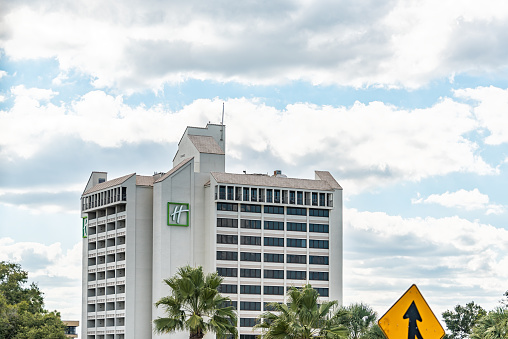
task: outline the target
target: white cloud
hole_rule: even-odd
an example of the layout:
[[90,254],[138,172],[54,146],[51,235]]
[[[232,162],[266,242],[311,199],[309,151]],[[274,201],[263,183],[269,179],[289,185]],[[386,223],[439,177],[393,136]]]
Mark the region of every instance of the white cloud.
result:
[[437,316],[459,303],[464,304],[473,300],[487,309],[493,309],[506,289],[508,256],[508,230],[462,219],[458,217],[440,218],[404,218],[380,212],[363,212],[353,209],[344,209],[344,257],[345,303],[364,301],[372,305],[382,314],[394,303],[402,293],[414,283],[418,285]]
[[486,144],[497,145],[508,142],[508,129],[505,127],[508,126],[508,114],[505,113],[508,111],[508,89],[502,89],[491,86],[489,87],[481,87],[455,90],[455,96],[463,99],[472,100],[475,102],[474,113],[482,127],[486,128],[491,133],[485,139]]
[[440,194],[432,194],[425,199],[421,198],[412,200],[413,204],[422,203],[431,204],[433,203],[452,208],[459,208],[467,210],[485,210],[487,215],[490,214],[501,214],[505,211],[503,205],[491,204],[490,201],[489,196],[482,193],[476,188],[470,191],[462,189],[455,192],[447,192]]
[[58,310],[64,319],[80,319],[81,307],[81,242],[76,243],[73,247],[68,250],[64,251],[60,243],[55,243],[47,245],[36,242],[16,242],[9,238],[0,238],[0,260],[14,262],[20,264],[22,269],[28,272],[28,281],[37,283],[40,289],[44,294],[45,304],[45,308],[49,310]]
[[189,78],[250,83],[279,83],[297,79],[314,83],[365,86],[371,85],[419,87],[434,79],[476,70],[495,72],[506,68],[508,51],[504,43],[506,39],[508,11],[506,3],[501,0],[485,2],[463,1],[459,7],[454,0],[431,0],[423,2],[392,1],[380,2],[366,0],[351,2],[278,2],[271,4],[251,2],[205,4],[193,1],[177,2],[134,1],[128,2],[64,1],[49,5],[41,1],[26,6],[22,0],[10,5],[4,16],[4,33],[0,45],[12,59],[58,58],[62,70],[77,69],[93,76],[96,87],[115,86],[128,91],[149,88],[159,89],[166,81],[181,81]]
[[[479,127],[470,110],[470,106],[445,98],[431,107],[408,111],[379,102],[365,104],[357,102],[351,107],[320,106],[304,103],[288,105],[283,111],[267,106],[256,99],[227,99],[225,121],[228,128],[227,146],[229,155],[242,160],[244,165],[250,165],[248,153],[264,154],[279,159],[288,165],[308,171],[318,168],[327,168],[338,173],[351,192],[396,180],[420,180],[429,176],[460,172],[470,172],[482,175],[497,173],[497,169],[492,168],[477,153],[478,145],[463,136]],[[220,121],[222,100],[199,99],[175,112],[167,111],[163,106],[145,107],[131,107],[123,102],[122,96],[110,96],[101,91],[89,92],[70,104],[57,106],[50,102],[54,92],[17,86],[13,91],[16,96],[14,106],[8,111],[0,111],[0,138],[1,154],[5,157],[21,156],[29,157],[50,142],[65,137],[74,137],[106,147],[118,147],[123,144],[149,141],[159,143],[176,143],[187,125],[201,126],[204,121]],[[257,170],[262,163],[253,164],[253,170]],[[313,169],[302,168],[313,162]]]

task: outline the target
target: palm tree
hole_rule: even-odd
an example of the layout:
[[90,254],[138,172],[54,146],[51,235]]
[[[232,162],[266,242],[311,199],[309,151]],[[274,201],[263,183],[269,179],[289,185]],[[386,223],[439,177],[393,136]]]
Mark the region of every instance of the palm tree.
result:
[[377,316],[376,312],[368,305],[363,303],[354,303],[349,306],[343,307],[338,310],[346,314],[338,317],[338,321],[349,329],[349,339],[358,339],[367,337],[367,334],[372,335],[376,332],[373,330],[369,332],[370,328],[376,325],[375,323]]
[[156,307],[162,306],[168,316],[154,320],[155,333],[170,333],[185,330],[190,332],[189,338],[202,338],[208,332],[213,332],[219,337],[230,335],[237,337],[236,323],[237,317],[230,299],[221,295],[217,290],[224,279],[216,273],[212,273],[205,276],[201,266],[196,268],[186,266],[178,269],[177,275],[163,281],[171,288],[171,295],[163,298],[156,302]]
[[490,312],[482,318],[481,318],[473,329],[471,337],[473,339],[504,339],[508,338],[508,308],[503,307],[499,307],[494,310]]
[[332,315],[331,311],[333,307],[337,305],[337,301],[331,301],[318,304],[318,292],[308,284],[299,289],[292,286],[288,292],[288,304],[270,303],[269,306],[274,312],[267,311],[261,314],[258,319],[262,321],[253,327],[263,329],[263,339],[307,339],[315,337],[334,339],[340,339],[347,338],[348,330],[344,327],[335,323],[336,318],[343,313]]

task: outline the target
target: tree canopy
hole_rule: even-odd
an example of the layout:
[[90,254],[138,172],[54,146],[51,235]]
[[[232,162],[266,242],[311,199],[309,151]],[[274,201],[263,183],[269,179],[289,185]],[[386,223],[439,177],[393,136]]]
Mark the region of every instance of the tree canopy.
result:
[[318,304],[318,293],[310,284],[306,284],[301,289],[293,287],[288,290],[288,300],[287,304],[272,303],[268,305],[274,312],[269,311],[262,313],[259,317],[260,323],[254,326],[264,330],[263,338],[268,339],[284,338],[293,339],[307,339],[315,337],[335,339],[347,338],[348,331],[347,328],[337,323],[337,318],[344,314],[341,312],[333,314],[332,310],[337,305],[337,301],[329,301]]
[[477,324],[480,319],[488,313],[480,306],[472,302],[465,305],[467,306],[456,305],[453,311],[448,310],[442,313],[443,319],[448,329],[451,333],[447,334],[447,338],[456,339],[460,339],[467,338],[471,335],[473,327]]
[[39,289],[35,283],[31,283],[27,288],[28,273],[22,270],[20,265],[3,261],[0,264],[0,338],[11,339],[36,339],[40,338],[57,339],[65,339],[65,326],[61,320],[58,312],[49,312],[44,309],[43,293]]

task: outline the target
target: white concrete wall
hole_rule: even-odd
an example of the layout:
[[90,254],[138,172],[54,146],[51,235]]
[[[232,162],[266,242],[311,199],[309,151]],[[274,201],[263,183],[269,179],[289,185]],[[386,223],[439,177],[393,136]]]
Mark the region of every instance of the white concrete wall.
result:
[[134,234],[135,238],[135,263],[136,267],[135,274],[135,292],[134,296],[135,304],[135,316],[133,320],[135,328],[135,333],[134,338],[150,338],[152,331],[152,322],[151,313],[152,309],[151,305],[148,301],[152,299],[152,257],[153,253],[152,249],[153,243],[153,191],[151,187],[136,186],[136,214]]
[[334,209],[330,212],[329,227],[329,235],[330,239],[329,248],[329,287],[329,296],[330,300],[337,300],[341,306],[343,303],[343,207],[342,190],[335,190],[333,196]]
[[[162,281],[176,274],[178,267],[189,265],[194,265],[194,228],[197,228],[199,218],[195,217],[199,212],[195,211],[194,192],[194,160],[190,162],[162,182],[154,184],[153,216],[153,254],[152,291],[152,304],[171,293],[170,288]],[[167,226],[167,206],[168,202],[190,203],[190,222],[189,227]],[[181,333],[160,336],[153,333],[151,338],[188,338],[188,333]],[[165,316],[163,308],[153,308],[152,319]]]

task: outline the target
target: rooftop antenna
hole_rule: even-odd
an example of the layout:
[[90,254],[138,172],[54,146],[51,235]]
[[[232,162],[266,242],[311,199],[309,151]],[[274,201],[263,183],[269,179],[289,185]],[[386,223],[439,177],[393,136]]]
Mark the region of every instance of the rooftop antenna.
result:
[[223,141],[223,133],[224,135],[223,131],[224,113],[224,101],[223,104],[222,116],[221,125],[221,137],[220,141]]

